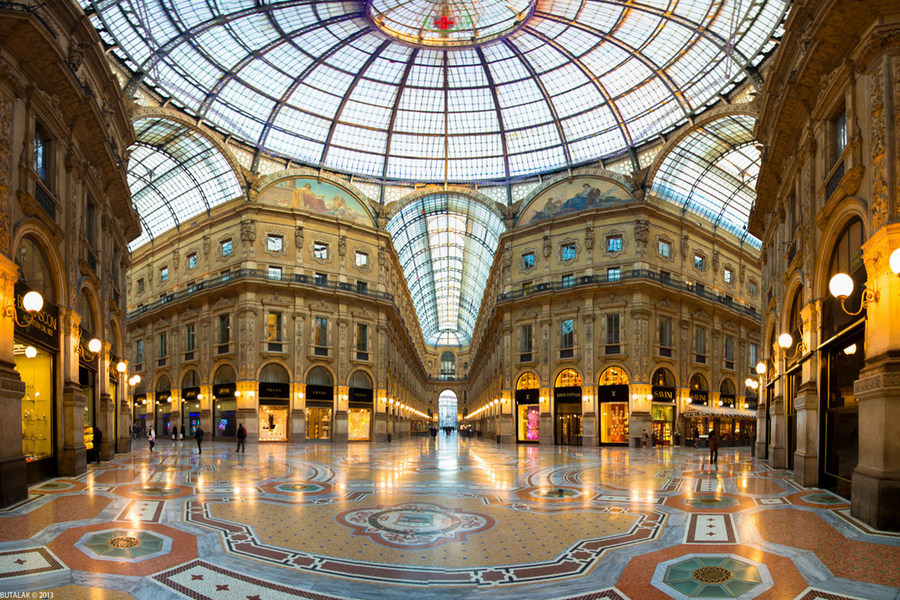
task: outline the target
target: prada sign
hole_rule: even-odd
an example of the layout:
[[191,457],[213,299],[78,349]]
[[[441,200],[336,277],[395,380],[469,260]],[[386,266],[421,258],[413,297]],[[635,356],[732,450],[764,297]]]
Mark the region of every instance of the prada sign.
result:
[[290,384],[284,383],[260,382],[259,387],[259,391],[260,397],[269,398],[290,398]]
[[356,388],[349,388],[349,402],[368,403],[372,403],[374,398],[374,392],[372,389]]
[[312,400],[322,400],[333,401],[333,386],[329,386],[308,384],[306,387],[306,398]]

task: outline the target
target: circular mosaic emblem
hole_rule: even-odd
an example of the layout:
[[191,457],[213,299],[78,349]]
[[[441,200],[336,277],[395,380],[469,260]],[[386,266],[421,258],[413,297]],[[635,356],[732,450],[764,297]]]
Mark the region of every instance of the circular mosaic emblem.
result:
[[286,492],[299,493],[313,493],[321,491],[324,489],[322,485],[307,483],[298,483],[294,484],[279,484],[275,489]]
[[657,566],[652,582],[654,586],[677,598],[753,598],[772,586],[773,582],[766,566],[735,555],[695,554],[664,562]]
[[575,497],[581,495],[578,491],[566,488],[553,488],[551,489],[542,489],[533,491],[531,495],[538,498],[545,499],[554,499]]
[[735,498],[724,496],[716,496],[712,495],[706,496],[701,496],[700,495],[684,499],[684,503],[697,508],[725,508],[737,504],[737,500]]
[[829,505],[846,504],[847,501],[831,494],[822,492],[823,493],[812,493],[801,497],[802,500],[809,503]]
[[87,533],[74,546],[92,559],[119,562],[139,562],[167,554],[171,551],[172,543],[171,538],[149,530],[130,531],[117,529]]
[[434,504],[424,503],[411,503],[387,507],[380,507],[350,511],[336,515],[337,522],[353,529],[355,535],[364,535],[383,545],[398,548],[426,548],[435,547],[451,541],[464,541],[469,535],[490,529],[496,523],[490,516],[474,513],[469,513]]
[[129,537],[116,537],[109,540],[109,545],[116,548],[132,548],[141,545],[141,541],[135,537],[127,536]]

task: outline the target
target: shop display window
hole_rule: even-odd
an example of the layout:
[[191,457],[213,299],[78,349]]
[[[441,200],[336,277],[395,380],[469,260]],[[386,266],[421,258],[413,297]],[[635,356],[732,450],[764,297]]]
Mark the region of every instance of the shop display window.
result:
[[48,352],[26,344],[16,342],[14,347],[15,363],[16,369],[25,385],[25,394],[22,400],[22,410],[23,452],[29,462],[53,456],[52,428],[53,424],[54,372],[54,357]]
[[332,409],[327,407],[307,407],[306,414],[307,439],[331,439],[332,415]]
[[653,405],[652,410],[653,427],[652,431],[653,443],[656,445],[671,445],[673,441],[674,407],[662,405]]
[[627,444],[629,433],[629,411],[627,402],[609,402],[601,404],[601,443],[620,443]]
[[235,437],[237,428],[236,421],[236,402],[233,398],[227,399],[220,399],[216,398],[214,405],[213,434],[216,437]]
[[260,405],[259,410],[259,441],[263,442],[268,441],[287,441],[287,432],[288,410],[288,406],[274,406]]
[[371,429],[372,409],[357,408],[348,410],[348,441],[362,441],[371,439],[370,433]]
[[540,440],[540,410],[539,405],[533,404],[528,405],[517,405],[518,417],[518,441],[535,442]]

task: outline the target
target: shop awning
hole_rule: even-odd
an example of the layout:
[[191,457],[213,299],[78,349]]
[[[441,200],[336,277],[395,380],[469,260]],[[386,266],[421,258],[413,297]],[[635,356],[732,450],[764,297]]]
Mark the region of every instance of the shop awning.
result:
[[739,409],[735,408],[699,405],[692,405],[682,413],[682,417],[721,417],[744,418],[756,418],[756,411]]

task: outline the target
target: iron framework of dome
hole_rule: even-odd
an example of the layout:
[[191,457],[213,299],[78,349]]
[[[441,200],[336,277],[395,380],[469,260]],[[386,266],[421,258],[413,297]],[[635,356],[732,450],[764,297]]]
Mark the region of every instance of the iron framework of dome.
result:
[[[134,73],[129,92],[139,83],[150,84],[183,110],[267,153],[311,165],[385,181],[508,181],[619,155],[686,121],[741,81],[761,61],[787,8],[783,0],[605,0],[516,2],[502,3],[482,1],[349,2],[297,0],[206,2],[189,0],[80,0],[114,55]],[[458,40],[443,28],[471,29]]]

